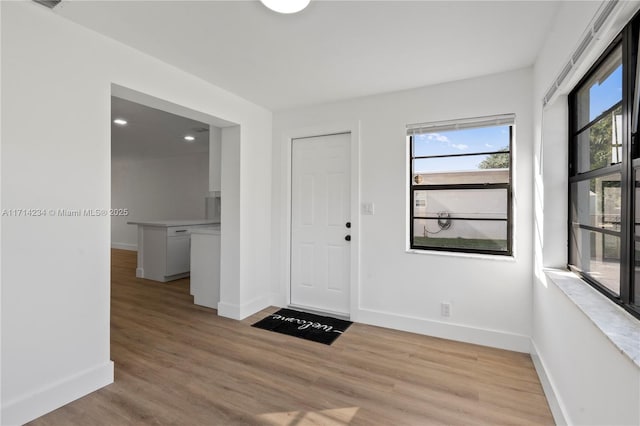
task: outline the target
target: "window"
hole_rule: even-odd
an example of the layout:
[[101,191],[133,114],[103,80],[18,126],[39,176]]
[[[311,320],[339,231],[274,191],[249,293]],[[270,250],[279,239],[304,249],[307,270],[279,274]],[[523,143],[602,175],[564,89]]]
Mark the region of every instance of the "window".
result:
[[418,249],[506,255],[512,255],[512,165],[513,114],[490,117],[408,126],[409,159],[410,167],[410,217],[409,232],[411,249]]
[[638,20],[636,19],[626,27],[592,68],[569,95],[570,123],[569,177],[569,267],[597,289],[636,315],[640,317],[640,226],[640,184],[640,161],[635,143],[638,121],[638,99],[636,91],[640,77],[636,62],[638,46]]

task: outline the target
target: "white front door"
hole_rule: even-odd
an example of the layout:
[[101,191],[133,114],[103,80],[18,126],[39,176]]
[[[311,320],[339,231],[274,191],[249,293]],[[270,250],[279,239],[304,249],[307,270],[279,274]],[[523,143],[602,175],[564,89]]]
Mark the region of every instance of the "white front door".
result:
[[350,133],[294,139],[292,145],[291,266],[291,305],[310,308],[325,312],[349,314],[350,286],[350,224],[351,220],[350,203]]

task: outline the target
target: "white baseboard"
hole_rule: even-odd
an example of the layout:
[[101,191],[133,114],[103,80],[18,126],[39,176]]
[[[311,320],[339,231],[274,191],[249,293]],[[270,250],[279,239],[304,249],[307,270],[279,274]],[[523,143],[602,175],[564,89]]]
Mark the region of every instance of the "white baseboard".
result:
[[250,316],[270,306],[271,306],[271,299],[270,295],[256,298],[242,305],[232,304],[224,302],[218,302],[218,315],[232,319],[241,320]]
[[7,426],[24,424],[105,386],[114,382],[114,365],[112,361],[108,362],[46,386],[31,393],[8,402],[2,406],[2,417],[0,423]]
[[132,251],[137,251],[137,244],[133,244],[123,243],[112,242],[111,244],[111,248]]
[[530,337],[518,334],[454,324],[414,317],[404,316],[386,312],[364,309],[360,309],[356,314],[357,321],[363,323],[447,339],[520,352],[529,353],[530,349]]
[[279,307],[281,308],[286,306],[287,302],[286,297],[276,292],[271,292],[270,297],[270,306],[274,306]]
[[532,360],[542,386],[546,398],[553,416],[556,425],[565,426],[563,425],[568,425],[567,419],[563,406],[558,398],[552,381],[547,373],[547,369],[545,368],[545,364],[539,353],[535,343],[532,339],[530,351]]
[[219,302],[217,308],[218,317],[220,316],[233,319],[240,320],[240,307],[236,304],[232,304],[224,302]]
[[241,319],[243,319],[252,315],[270,306],[271,306],[270,294],[265,296],[256,298],[247,303],[243,304],[240,309]]

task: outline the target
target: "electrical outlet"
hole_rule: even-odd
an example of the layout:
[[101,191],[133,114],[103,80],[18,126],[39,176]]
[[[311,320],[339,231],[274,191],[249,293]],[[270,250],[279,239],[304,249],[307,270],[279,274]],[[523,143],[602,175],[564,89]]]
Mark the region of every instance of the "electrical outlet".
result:
[[441,316],[446,317],[450,317],[451,315],[451,303],[447,302],[441,302]]

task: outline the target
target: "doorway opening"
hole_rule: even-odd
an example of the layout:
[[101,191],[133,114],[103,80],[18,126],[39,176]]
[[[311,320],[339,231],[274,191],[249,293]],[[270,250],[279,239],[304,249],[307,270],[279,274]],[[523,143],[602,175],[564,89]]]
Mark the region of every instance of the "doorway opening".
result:
[[[220,266],[225,237],[219,223],[236,214],[221,202],[225,195],[232,199],[238,198],[239,188],[235,174],[239,169],[240,125],[115,84],[111,88],[111,184],[111,259],[111,353],[118,369],[118,355],[127,349],[118,347],[118,334],[123,328],[131,332],[135,324],[127,323],[126,312],[131,309],[149,309],[151,316],[160,319],[165,313],[171,318],[172,302],[204,310],[216,316],[221,291],[219,282],[226,272]],[[206,273],[214,277],[206,288],[197,290],[212,297],[197,297],[191,268],[195,257],[207,259],[206,266],[217,265],[213,270],[207,269]],[[195,228],[202,234],[215,234],[217,222],[217,249],[208,244],[191,245],[196,236]],[[150,238],[141,238],[140,223],[150,223],[150,234]],[[229,238],[234,239],[234,225],[224,230]],[[143,249],[145,262],[141,263]],[[206,308],[193,306],[194,302]]]

